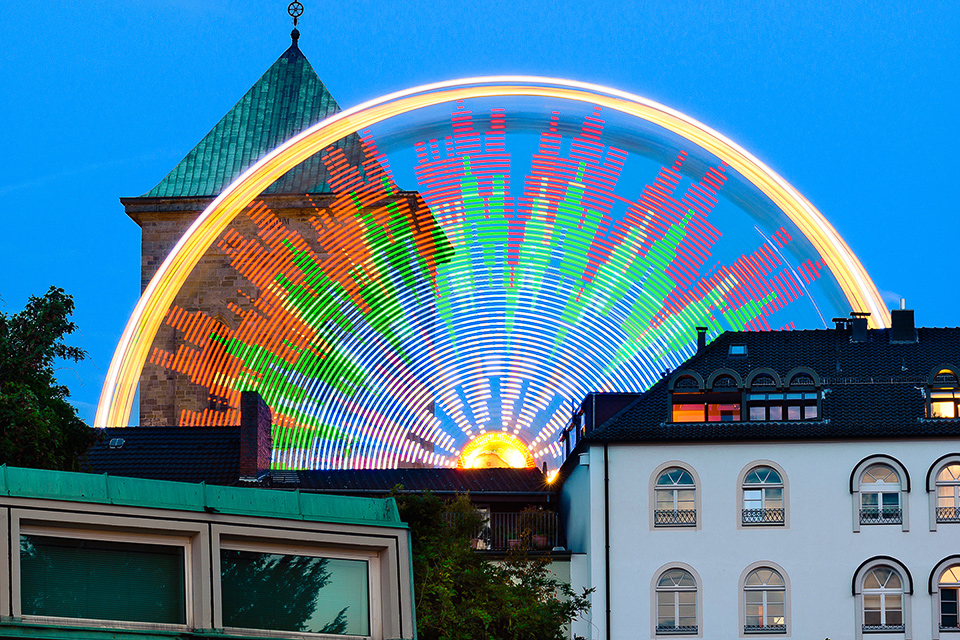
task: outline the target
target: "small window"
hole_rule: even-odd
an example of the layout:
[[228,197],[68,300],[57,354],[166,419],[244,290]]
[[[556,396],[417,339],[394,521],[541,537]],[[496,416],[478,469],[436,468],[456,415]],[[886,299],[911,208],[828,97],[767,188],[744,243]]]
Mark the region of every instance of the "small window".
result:
[[748,354],[748,350],[746,345],[741,345],[733,344],[728,347],[728,357],[746,357]]
[[695,482],[689,471],[680,467],[670,467],[663,471],[658,477],[655,488],[656,504],[654,514],[654,525],[658,527],[665,526],[696,526],[696,489]]
[[960,564],[946,568],[942,573],[938,581],[939,603],[939,627],[941,631],[960,631],[960,618],[958,618],[958,593],[960,593]]
[[742,489],[743,493],[742,524],[747,525],[783,525],[785,521],[784,498],[784,485],[780,474],[773,468],[766,466],[759,466],[750,470],[745,476]]
[[860,486],[861,505],[860,510],[860,524],[901,524],[903,520],[900,499],[901,484],[897,472],[890,466],[883,464],[874,464],[867,468],[861,477]]
[[863,633],[880,632],[901,632],[905,630],[903,610],[904,591],[901,577],[892,567],[878,566],[867,573],[863,581],[862,594],[863,601],[862,610],[862,629]]
[[368,562],[360,560],[227,549],[221,549],[221,582],[223,623],[225,628],[235,628],[362,636],[370,636],[370,612]]
[[178,545],[144,544],[34,535],[20,535],[20,575],[21,611],[24,616],[34,616],[180,625],[186,625],[185,548]]
[[776,571],[770,568],[764,567],[751,572],[744,581],[744,633],[786,633],[786,606],[785,599],[786,591],[783,577]]
[[937,475],[935,484],[937,504],[936,509],[936,519],[938,523],[955,523],[960,522],[960,463],[952,463],[943,467]]
[[950,369],[942,369],[932,377],[928,385],[928,418],[952,419],[960,417],[960,392],[956,373]]
[[656,587],[657,619],[656,634],[661,635],[694,635],[698,633],[697,614],[697,585],[695,579],[688,571],[679,568],[668,570],[661,574]]

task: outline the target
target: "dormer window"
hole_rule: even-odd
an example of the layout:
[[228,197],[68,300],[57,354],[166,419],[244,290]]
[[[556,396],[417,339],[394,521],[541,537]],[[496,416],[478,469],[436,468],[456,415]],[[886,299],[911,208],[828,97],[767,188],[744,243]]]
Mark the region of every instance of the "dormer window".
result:
[[729,422],[741,420],[742,384],[736,373],[728,370],[721,370],[711,375],[709,383],[705,385],[700,377],[690,372],[679,373],[671,382],[670,420],[675,423],[694,422]]
[[928,383],[928,418],[946,418],[950,419],[960,417],[960,387],[956,371],[951,367],[942,367],[932,376]]
[[758,372],[751,376],[747,398],[748,415],[750,421],[791,421],[814,420],[819,419],[819,379],[812,370],[795,370],[787,378],[787,389],[781,389],[780,384],[773,374]]

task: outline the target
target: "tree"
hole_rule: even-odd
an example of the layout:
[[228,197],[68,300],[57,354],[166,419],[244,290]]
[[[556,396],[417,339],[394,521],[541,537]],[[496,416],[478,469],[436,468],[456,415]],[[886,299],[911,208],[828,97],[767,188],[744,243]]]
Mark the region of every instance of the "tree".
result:
[[[470,542],[481,525],[481,517],[464,495],[448,503],[429,493],[424,495],[400,495],[394,492],[402,518],[411,528],[414,582],[418,635],[424,640],[564,640],[564,625],[589,610],[589,589],[578,594],[567,584],[558,580],[549,572],[549,556],[529,557],[524,546],[510,552],[503,563],[493,563],[471,549]],[[530,531],[526,531],[523,538],[529,542]]]
[[74,407],[67,402],[69,390],[56,382],[54,365],[57,360],[80,362],[86,355],[83,349],[65,344],[64,337],[76,331],[76,326],[69,318],[74,308],[73,299],[60,288],[52,287],[41,297],[31,297],[23,311],[12,315],[0,313],[0,463],[16,466],[78,471],[87,450],[96,438],[95,433],[79,417]]

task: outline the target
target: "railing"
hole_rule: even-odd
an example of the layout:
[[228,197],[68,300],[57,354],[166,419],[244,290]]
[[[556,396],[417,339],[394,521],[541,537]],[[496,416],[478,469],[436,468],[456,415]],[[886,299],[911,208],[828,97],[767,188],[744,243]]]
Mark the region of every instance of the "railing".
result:
[[696,510],[655,510],[654,513],[655,526],[691,526],[696,525]]
[[786,624],[781,625],[744,625],[744,633],[755,633],[759,632],[768,633],[786,633]]
[[673,625],[657,625],[656,630],[656,634],[696,634],[698,631],[698,625],[683,625],[679,626]]
[[860,511],[860,524],[902,524],[902,510],[899,508],[862,508]]
[[939,629],[941,631],[954,631],[952,632],[960,631],[960,624],[946,625],[940,624]]
[[780,525],[784,524],[784,517],[785,513],[783,508],[769,508],[765,509],[742,509],[742,524],[773,524]]
[[862,632],[901,632],[905,631],[905,625],[902,624],[898,625],[868,625],[864,624],[862,627]]
[[960,507],[936,507],[936,517],[938,523],[960,522]]
[[[471,541],[471,546],[478,551],[504,551],[524,546],[532,550],[547,550],[564,545],[558,513],[549,511],[528,511],[508,513],[490,513],[488,519],[484,519]],[[448,518],[455,518],[457,514],[448,514]]]

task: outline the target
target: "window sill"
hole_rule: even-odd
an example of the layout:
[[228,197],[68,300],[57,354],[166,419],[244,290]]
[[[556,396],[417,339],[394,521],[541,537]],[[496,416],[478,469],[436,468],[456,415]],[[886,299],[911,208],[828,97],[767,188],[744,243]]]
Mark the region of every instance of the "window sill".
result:
[[905,633],[905,625],[862,625],[862,629],[863,633]]
[[698,626],[694,625],[695,626],[687,626],[667,627],[657,626],[656,631],[656,635],[667,635],[671,636],[684,635],[696,635],[698,632]]
[[744,625],[744,633],[752,635],[779,634],[786,634],[786,625],[770,625],[766,626],[752,625]]

